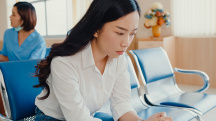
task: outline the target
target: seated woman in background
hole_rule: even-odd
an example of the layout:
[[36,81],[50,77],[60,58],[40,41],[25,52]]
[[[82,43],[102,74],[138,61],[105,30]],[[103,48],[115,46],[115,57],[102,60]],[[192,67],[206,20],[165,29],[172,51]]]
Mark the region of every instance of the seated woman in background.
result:
[[[114,121],[143,121],[136,113],[130,104],[131,92],[129,76],[127,69],[127,62],[124,53],[132,41],[137,30],[140,14],[140,9],[136,0],[93,0],[93,1],[88,10],[84,16],[71,31],[63,43],[53,45],[50,53],[48,57],[40,62],[37,66],[36,76],[39,78],[39,84],[34,86],[38,88],[42,86],[43,90],[37,97],[35,103],[37,107],[36,110],[36,116],[35,121],[57,121],[61,120],[72,121],[102,121],[99,119],[92,116],[97,111],[110,99]],[[162,113],[157,113],[145,121],[172,121],[171,117],[167,117]]]
[[41,35],[33,28],[35,28],[37,19],[35,9],[30,3],[26,2],[17,2],[13,7],[12,11],[12,15],[10,16],[11,26],[14,28],[8,29],[6,30],[4,34],[4,38],[2,51],[0,57],[0,61],[14,61],[23,60],[36,59],[45,58],[46,49],[46,45],[45,41]]

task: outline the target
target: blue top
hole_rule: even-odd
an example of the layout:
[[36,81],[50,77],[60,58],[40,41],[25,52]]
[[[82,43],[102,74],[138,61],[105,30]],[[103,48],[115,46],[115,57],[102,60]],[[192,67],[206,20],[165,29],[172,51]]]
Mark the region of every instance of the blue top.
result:
[[13,28],[9,29],[7,29],[4,34],[4,38],[2,52],[1,54],[8,57],[9,59],[9,61],[28,60],[33,59],[38,59],[45,58],[46,50],[46,44],[44,39],[43,38],[36,30],[28,36],[22,44],[23,45],[19,46],[18,39],[18,32]]

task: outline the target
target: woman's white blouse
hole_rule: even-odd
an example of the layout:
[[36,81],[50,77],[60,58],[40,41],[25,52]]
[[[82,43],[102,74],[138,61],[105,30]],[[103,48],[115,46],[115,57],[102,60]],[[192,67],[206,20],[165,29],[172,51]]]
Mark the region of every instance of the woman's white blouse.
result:
[[[130,104],[130,98],[131,92],[130,86],[129,75],[127,69],[127,62],[124,54],[118,58],[114,59],[109,58],[106,65],[103,75],[100,72],[96,66],[93,57],[92,49],[90,43],[87,48],[80,52],[72,56],[62,57],[57,57],[52,60],[51,67],[51,72],[47,80],[47,82],[50,88],[50,93],[49,97],[44,100],[40,100],[37,98],[35,103],[38,108],[46,115],[62,120],[73,121],[100,121],[102,120],[93,117],[92,115],[97,111],[110,99],[111,103],[111,110],[113,114],[114,120],[116,121],[124,114],[130,111],[134,111]],[[36,97],[41,97],[45,94],[44,90]]]

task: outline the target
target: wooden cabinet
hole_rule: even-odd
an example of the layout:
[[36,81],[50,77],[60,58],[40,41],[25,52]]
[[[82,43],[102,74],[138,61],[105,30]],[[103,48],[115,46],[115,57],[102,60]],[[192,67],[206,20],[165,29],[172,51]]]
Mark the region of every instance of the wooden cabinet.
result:
[[163,47],[163,41],[146,41],[138,40],[137,49],[142,49],[149,48],[162,47]]

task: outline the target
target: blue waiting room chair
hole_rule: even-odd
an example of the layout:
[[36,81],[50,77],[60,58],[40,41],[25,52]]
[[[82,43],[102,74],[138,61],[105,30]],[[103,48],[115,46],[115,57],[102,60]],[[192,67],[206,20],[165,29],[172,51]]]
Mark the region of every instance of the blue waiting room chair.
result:
[[0,68],[2,73],[0,73],[1,77],[0,84],[1,93],[5,111],[6,115],[6,118],[2,115],[0,115],[0,121],[9,121],[14,120],[12,121],[23,120],[25,117],[25,120],[30,121],[34,121],[35,109],[35,100],[36,96],[43,90],[40,88],[33,88],[33,84],[34,85],[38,84],[38,78],[34,77],[33,76],[33,75],[35,71],[35,67],[40,60],[27,60],[23,61],[16,61],[4,62],[0,63]]
[[[38,84],[38,79],[32,76],[35,71],[35,65],[41,60],[25,60],[27,61],[5,62],[0,63],[0,68],[2,73],[3,79],[0,84],[1,93],[3,98],[4,105],[7,116],[5,117],[1,115],[0,120],[7,121],[11,121],[11,120],[15,121],[24,119],[28,121],[34,120],[35,110],[35,104],[34,104],[36,96],[41,92],[42,88],[33,88],[33,84],[34,85]],[[132,67],[130,61],[129,65],[129,69],[130,73],[131,82],[132,100],[131,102],[134,108],[138,113],[138,115],[144,119],[146,119],[150,116],[155,113],[164,111],[169,116],[173,117],[174,121],[185,121],[190,120],[199,116],[194,113],[183,108],[163,107],[157,107],[145,105],[144,101],[141,100],[139,90],[139,85],[134,71]],[[104,105],[100,111],[95,113],[94,117],[100,118],[104,121],[113,121],[109,107],[109,102]]]
[[46,58],[49,54],[51,50],[51,48],[46,48],[46,52],[45,56]]
[[[161,105],[166,106],[170,106],[183,107],[188,108],[196,113],[201,115],[204,114],[216,106],[216,95],[201,93],[202,92],[209,88],[209,79],[208,75],[203,72],[195,70],[184,70],[176,68],[173,69],[171,65],[168,57],[165,51],[165,50],[160,47],[161,48],[155,48],[135,50],[131,50],[130,52],[134,58],[145,89],[145,93],[144,98],[146,102],[150,105],[161,106]],[[194,92],[184,92],[178,88],[175,79],[174,71],[182,73],[190,74],[194,74],[198,75],[202,77],[204,81],[204,86],[200,89]]]
[[[156,113],[162,112],[166,112],[167,114],[167,116],[169,116],[173,118],[173,121],[189,121],[195,118],[200,121],[202,120],[199,115],[198,115],[191,111],[186,108],[180,108],[161,106],[150,106],[144,102],[144,101],[141,96],[140,86],[134,69],[131,61],[129,56],[127,54],[126,57],[128,61],[128,70],[130,75],[131,91],[131,104],[132,106],[140,117],[145,120],[151,116],[152,115]],[[108,101],[99,111],[95,113],[94,117],[102,119],[102,121],[114,121],[112,117],[112,114],[110,110],[110,101]]]
[[[46,52],[45,56],[46,58],[49,54],[51,50],[51,48],[46,48]],[[2,54],[2,51],[0,49],[0,54]]]

